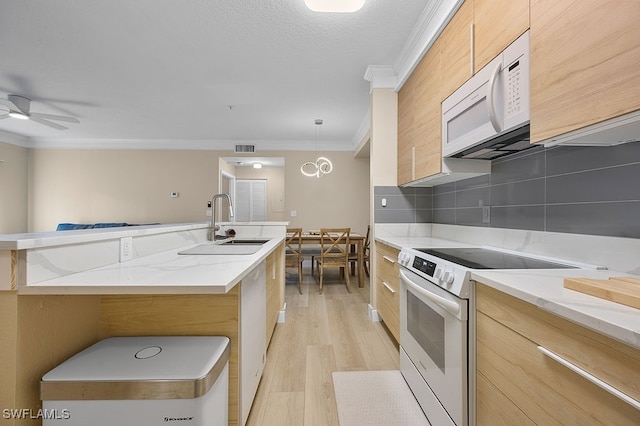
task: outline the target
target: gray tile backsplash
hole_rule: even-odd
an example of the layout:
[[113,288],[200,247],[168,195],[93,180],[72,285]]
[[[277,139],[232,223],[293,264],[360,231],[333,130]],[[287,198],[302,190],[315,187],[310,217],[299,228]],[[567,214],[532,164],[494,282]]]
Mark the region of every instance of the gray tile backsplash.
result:
[[[640,238],[640,141],[611,147],[569,147],[535,148],[509,157],[493,160],[492,174],[429,188],[376,187],[374,192],[376,197],[375,222],[422,223],[426,222],[543,231]],[[380,200],[387,197],[387,208],[381,208]]]
[[[375,219],[376,223],[429,223],[433,221],[433,205],[432,188],[402,188],[394,186],[376,186],[374,190]],[[386,199],[386,207],[382,206],[382,199]]]

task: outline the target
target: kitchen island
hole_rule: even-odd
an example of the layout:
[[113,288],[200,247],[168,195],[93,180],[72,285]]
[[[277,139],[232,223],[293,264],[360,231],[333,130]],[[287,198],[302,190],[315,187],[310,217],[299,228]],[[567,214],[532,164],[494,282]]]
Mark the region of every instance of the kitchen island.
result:
[[[69,357],[101,339],[114,336],[157,335],[223,335],[232,339],[229,365],[229,425],[244,424],[260,377],[266,348],[279,318],[283,318],[284,296],[284,244],[287,223],[232,224],[238,239],[268,239],[256,253],[244,255],[179,255],[178,252],[206,243],[207,223],[194,223],[8,235],[0,236],[0,338],[3,343],[0,353],[0,408],[5,409],[27,409],[36,414],[40,406],[39,382],[42,375]],[[40,418],[26,420],[6,419],[7,424],[41,424]],[[247,329],[247,324],[263,324],[261,337]]]

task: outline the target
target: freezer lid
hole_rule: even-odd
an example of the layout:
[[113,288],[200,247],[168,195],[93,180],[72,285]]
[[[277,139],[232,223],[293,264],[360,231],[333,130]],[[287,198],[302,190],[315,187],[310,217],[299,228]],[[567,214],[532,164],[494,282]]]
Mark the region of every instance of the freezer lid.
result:
[[146,336],[142,337],[116,337],[103,340],[77,354],[44,375],[41,381],[41,400],[104,400],[131,399],[171,399],[194,398],[204,395],[212,386],[228,362],[230,350],[229,338],[221,336]]

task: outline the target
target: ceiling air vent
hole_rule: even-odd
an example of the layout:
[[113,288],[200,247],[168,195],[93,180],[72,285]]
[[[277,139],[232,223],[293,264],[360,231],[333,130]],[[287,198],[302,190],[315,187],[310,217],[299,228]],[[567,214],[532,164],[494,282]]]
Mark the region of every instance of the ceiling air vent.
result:
[[255,151],[255,145],[235,145],[234,153],[254,153]]

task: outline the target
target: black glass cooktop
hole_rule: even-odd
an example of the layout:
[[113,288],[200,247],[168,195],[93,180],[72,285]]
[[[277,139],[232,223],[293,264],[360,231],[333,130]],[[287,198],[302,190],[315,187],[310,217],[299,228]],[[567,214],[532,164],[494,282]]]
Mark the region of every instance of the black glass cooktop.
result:
[[418,251],[429,254],[471,269],[565,269],[574,268],[573,266],[511,254],[493,250],[481,248],[445,248],[423,249],[417,248]]

